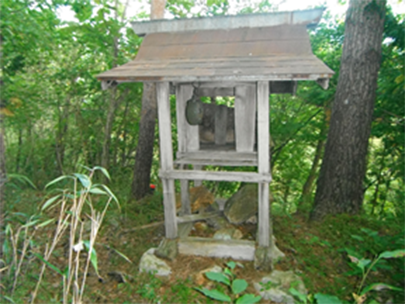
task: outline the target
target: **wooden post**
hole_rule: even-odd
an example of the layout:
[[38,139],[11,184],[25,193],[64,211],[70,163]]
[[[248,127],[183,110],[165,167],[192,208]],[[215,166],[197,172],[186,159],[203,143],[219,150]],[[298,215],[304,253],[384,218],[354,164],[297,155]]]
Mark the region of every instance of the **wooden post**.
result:
[[[264,81],[259,81],[257,84],[258,128],[258,172],[261,174],[270,174],[269,153],[269,83]],[[258,242],[259,246],[269,247],[270,243],[269,228],[269,183],[259,183],[258,196]]]
[[[189,193],[189,180],[185,179],[181,179],[183,180],[180,180],[181,196],[181,209],[180,214],[182,215],[186,215],[191,214],[191,209]],[[181,165],[181,169],[186,169],[184,168],[188,166],[186,165]]]
[[[202,186],[202,180],[194,180],[194,187],[198,187]],[[203,166],[201,165],[194,165],[193,168],[195,170],[202,170]]]
[[255,140],[256,110],[256,93],[255,86],[236,86],[235,91],[235,131],[236,151],[241,152],[253,152],[254,144]]
[[[186,102],[192,97],[193,91],[193,87],[190,85],[176,85],[176,112],[177,124],[178,146],[178,151],[181,152],[194,151],[199,149],[198,126],[192,126],[188,124],[186,120],[185,115]],[[180,180],[181,190],[181,204],[182,202],[181,213],[182,215],[191,214],[191,209],[189,197],[189,181],[184,179]],[[181,168],[184,169],[186,165]]]
[[[159,133],[160,143],[160,150],[161,170],[173,170],[173,154],[171,130],[170,104],[169,97],[169,82],[162,82],[157,84],[156,88],[157,92],[158,114]],[[176,210],[175,195],[174,180],[165,178],[162,179],[163,187],[164,204],[165,226],[165,232],[166,238],[171,239],[177,238],[177,231]]]

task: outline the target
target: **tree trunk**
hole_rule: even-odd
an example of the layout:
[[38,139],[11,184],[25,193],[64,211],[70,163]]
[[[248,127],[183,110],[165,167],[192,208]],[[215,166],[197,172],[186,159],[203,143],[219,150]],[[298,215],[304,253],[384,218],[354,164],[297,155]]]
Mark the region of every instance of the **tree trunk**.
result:
[[59,116],[58,127],[56,135],[55,144],[55,150],[59,176],[64,174],[63,166],[64,168],[65,145],[65,138],[68,131],[68,122],[70,111],[70,97],[68,97],[65,104],[62,106],[62,110],[59,110]]
[[355,214],[361,212],[363,197],[363,182],[366,170],[366,159],[377,85],[377,77],[380,66],[382,34],[383,34],[386,0],[351,0],[345,21],[345,38],[337,89],[332,110],[331,122],[322,165],[317,185],[314,207],[311,213],[311,220],[319,220],[328,214],[344,213]]
[[149,192],[150,178],[150,173],[152,164],[154,143],[155,128],[157,111],[156,90],[155,84],[151,83],[144,83],[142,102],[142,108],[138,143],[135,158],[135,164],[133,180],[131,191],[131,197],[138,200],[143,197]]
[[[135,165],[130,197],[137,200],[145,196],[149,191],[151,166],[152,166],[153,153],[156,117],[157,102],[156,99],[156,88],[155,84],[149,83],[144,83],[143,91],[141,116],[139,136],[135,159]],[[166,4],[166,0],[151,0],[151,19],[163,19],[164,15],[164,9]]]
[[322,157],[322,153],[324,148],[325,142],[324,136],[326,132],[327,127],[326,122],[321,126],[319,138],[315,151],[313,162],[311,167],[310,172],[304,185],[302,192],[301,199],[297,208],[301,212],[305,212],[310,210],[311,199],[311,195],[313,190],[314,183],[316,179],[317,175],[318,167]]
[[112,128],[115,116],[115,112],[118,106],[119,106],[119,102],[117,98],[116,99],[116,94],[117,88],[115,87],[111,89],[111,94],[109,104],[104,132],[103,149],[101,159],[101,166],[106,169],[109,170],[109,154],[110,150],[111,136]]

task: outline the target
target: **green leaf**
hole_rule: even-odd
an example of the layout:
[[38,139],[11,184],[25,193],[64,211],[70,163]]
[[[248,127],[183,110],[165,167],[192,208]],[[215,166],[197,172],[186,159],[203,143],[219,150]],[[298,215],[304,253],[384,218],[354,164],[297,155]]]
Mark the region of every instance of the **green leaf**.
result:
[[235,279],[232,283],[232,292],[235,294],[239,294],[246,290],[247,286],[248,288],[248,283],[243,279]]
[[210,272],[206,272],[205,274],[210,280],[215,281],[226,284],[228,286],[230,286],[230,281],[228,277],[224,274],[222,273]]
[[88,191],[93,194],[103,195],[107,195],[108,194],[104,191],[96,187],[93,187]]
[[228,269],[230,268],[225,268],[224,271],[225,274],[232,278],[233,277],[233,273]]
[[7,300],[11,303],[16,303],[13,299],[5,295],[2,295],[2,297],[5,297],[3,298]]
[[49,262],[44,259],[40,254],[33,252],[34,255],[43,262],[50,268],[62,276],[64,276],[63,272],[58,268]]
[[90,178],[86,175],[78,173],[75,173],[74,176],[76,176],[79,180],[82,185],[86,188],[90,188],[91,186],[91,182]]
[[372,290],[381,291],[379,290],[388,289],[398,291],[402,291],[403,289],[387,284],[383,283],[373,283],[366,287],[361,291],[360,295],[363,295],[367,293]]
[[34,225],[38,222],[40,221],[38,220],[33,220],[35,221],[30,221],[21,227],[28,228],[26,227],[30,227]]
[[288,290],[290,294],[298,298],[301,302],[306,303],[307,303],[307,298],[305,294],[303,294],[296,289],[292,287]]
[[61,194],[58,195],[47,200],[42,207],[41,210],[44,210],[54,203],[55,201],[61,197]]
[[19,180],[19,181],[28,183],[29,185],[35,189],[37,189],[33,182],[27,177],[23,175],[17,174],[7,174],[7,178],[11,179],[13,178]]
[[50,219],[48,220],[43,222],[37,225],[37,227],[42,227],[46,226],[55,221],[55,219]]
[[[91,252],[90,255],[90,261],[92,264],[98,276],[99,276],[98,268],[97,255],[95,248],[93,247]],[[83,243],[87,249],[89,252],[90,250],[90,241],[83,241]]]
[[216,289],[210,290],[209,290],[205,288],[199,289],[201,288],[197,288],[195,289],[199,291],[202,293],[206,296],[219,301],[227,302],[231,302],[231,298],[227,295]]
[[343,304],[341,300],[335,296],[324,294],[318,293],[314,296],[317,301],[318,304]]
[[247,304],[259,302],[261,300],[261,296],[257,296],[253,294],[246,294],[236,300],[236,304]]
[[226,264],[232,271],[236,266],[236,263],[232,261],[231,261]]
[[379,259],[384,258],[388,259],[389,258],[393,258],[404,257],[405,255],[405,249],[397,249],[399,250],[390,251],[386,251],[380,254],[378,258]]
[[96,166],[92,169],[95,170],[100,170],[110,181],[111,179],[111,178],[108,172],[105,168],[98,166]]
[[364,241],[364,238],[360,236],[356,235],[351,235],[352,238],[360,241]]
[[116,203],[118,207],[118,209],[121,209],[118,199],[116,197],[108,187],[104,185],[99,185],[102,187],[103,187],[110,196]]
[[114,251],[124,259],[128,262],[132,264],[132,261],[125,255],[116,249],[112,247],[104,245],[107,248]]
[[355,264],[364,271],[364,268],[371,263],[371,260],[367,259],[362,259],[360,260]]
[[57,178],[45,185],[45,189],[46,189],[52,185],[61,181],[68,178],[74,178],[71,176],[67,176],[63,175],[65,176],[61,176]]

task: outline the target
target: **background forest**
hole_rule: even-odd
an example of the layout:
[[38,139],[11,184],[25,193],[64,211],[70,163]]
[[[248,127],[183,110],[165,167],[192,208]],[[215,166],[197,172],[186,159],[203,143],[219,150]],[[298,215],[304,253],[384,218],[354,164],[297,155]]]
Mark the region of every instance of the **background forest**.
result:
[[[108,0],[35,0],[1,0],[1,132],[6,147],[1,157],[5,159],[5,183],[2,201],[3,228],[26,224],[49,196],[43,188],[56,177],[86,172],[85,166],[92,168],[100,166],[108,170],[111,180],[98,172],[91,178],[108,186],[120,203],[121,212],[116,208],[107,216],[107,224],[130,228],[163,219],[161,188],[158,176],[159,159],[158,136],[155,136],[151,181],[157,188],[154,194],[145,200],[131,199],[131,185],[134,177],[135,155],[138,141],[143,85],[136,83],[123,83],[113,89],[103,91],[95,75],[132,60],[136,55],[142,39],[132,32],[129,21],[149,19],[149,12],[139,10],[135,17],[127,18],[130,1]],[[405,119],[404,96],[404,17],[388,7],[385,20],[382,50],[382,62],[378,78],[378,86],[367,160],[367,171],[364,183],[363,213],[356,217],[337,217],[311,226],[311,239],[327,257],[342,247],[369,237],[371,246],[365,240],[362,254],[374,256],[385,250],[403,248],[405,205],[404,176]],[[312,82],[300,82],[296,95],[271,95],[271,167],[273,180],[271,184],[272,206],[276,236],[283,238],[277,228],[289,232],[290,223],[304,226],[311,209],[331,116],[331,106],[336,90],[344,37],[344,18],[327,11],[318,27],[310,31],[313,53],[336,72],[327,91]],[[277,8],[269,1],[255,2],[249,6],[242,1],[234,8],[225,0],[192,1],[186,0],[167,0],[166,9],[173,17],[227,15],[231,9],[239,14],[270,11]],[[138,298],[131,298],[123,286],[118,288],[130,298],[123,300],[122,295],[115,295],[119,302],[155,301],[164,299],[168,302],[182,302],[180,295],[197,297],[193,291],[170,291],[174,283],[156,282],[155,289],[135,291]],[[319,266],[303,270],[309,273],[305,283],[312,293],[321,290],[347,300],[351,296],[349,291],[322,285],[322,274],[335,267],[330,264],[326,270]],[[332,225],[351,240],[325,246],[318,241],[331,236],[315,234],[323,230],[322,225]],[[240,183],[208,182],[204,185],[217,197],[229,197],[240,187]],[[22,293],[11,297],[9,290],[5,293],[9,301],[25,302],[33,287],[33,282],[12,287]],[[307,253],[303,243],[284,240],[284,249],[290,246],[303,254],[303,264],[313,262],[317,252]],[[134,244],[120,249],[135,262],[147,248]],[[394,275],[392,284],[396,286],[403,282],[403,266],[386,265]],[[60,7],[68,7],[75,13],[76,21],[67,21],[60,13]],[[139,244],[151,237],[145,231],[131,238]],[[58,300],[56,296],[40,291],[42,301]],[[402,296],[397,294],[386,294],[384,301],[398,301]],[[143,287],[143,281],[154,280],[149,277],[135,277],[135,285]],[[356,233],[356,227],[369,230],[363,237]],[[397,238],[384,246],[383,235]],[[389,277],[385,272],[375,274],[383,281]],[[101,298],[93,288],[92,301]],[[356,285],[356,280],[352,278],[342,283]],[[3,292],[13,279],[1,285]],[[351,220],[353,227],[343,227]],[[3,247],[5,262],[7,248]],[[178,286],[188,285],[182,281]]]

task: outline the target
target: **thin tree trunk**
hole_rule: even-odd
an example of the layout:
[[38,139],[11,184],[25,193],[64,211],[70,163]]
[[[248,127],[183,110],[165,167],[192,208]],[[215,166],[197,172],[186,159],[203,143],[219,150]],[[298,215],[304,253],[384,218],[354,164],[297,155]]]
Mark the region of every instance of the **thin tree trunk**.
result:
[[61,111],[59,117],[58,128],[56,136],[55,150],[57,163],[58,167],[59,175],[63,175],[63,171],[65,151],[65,135],[67,134],[68,128],[68,120],[70,108],[70,100],[71,99],[67,98],[66,102]]
[[309,211],[308,206],[311,202],[311,196],[318,169],[322,154],[325,142],[324,135],[326,128],[324,124],[321,130],[320,137],[317,144],[313,161],[309,174],[303,188],[301,197],[301,201],[299,202],[298,209],[300,211]]
[[126,146],[127,135],[127,131],[125,125],[126,127],[128,113],[129,107],[129,100],[126,101],[124,112],[122,124],[120,128],[122,136],[123,146],[121,153],[121,168],[124,168],[126,164],[126,150],[127,144]]
[[16,157],[16,166],[15,170],[17,174],[18,173],[20,168],[21,155],[22,145],[22,131],[24,131],[20,128],[18,132],[18,147]]
[[331,122],[316,193],[314,206],[310,218],[318,221],[328,214],[344,213],[355,214],[361,212],[364,194],[363,189],[363,182],[366,170],[366,158],[376,92],[378,72],[380,67],[382,34],[384,26],[386,0],[350,0],[345,25],[345,38],[337,89],[332,109]]
[[105,127],[104,131],[103,150],[101,158],[101,166],[106,169],[108,170],[109,168],[109,157],[111,138],[111,134],[116,110],[119,105],[118,99],[116,98],[117,88],[115,87],[111,89],[111,93],[109,105],[107,115]]
[[157,114],[156,87],[154,83],[144,83],[142,102],[142,108],[140,126],[138,143],[135,158],[135,164],[132,187],[131,188],[131,197],[138,200],[146,195],[149,191],[151,166],[152,166],[154,142],[156,118]]
[[[139,136],[135,159],[134,175],[132,184],[130,198],[139,199],[145,196],[149,192],[150,174],[152,165],[154,141],[156,118],[157,101],[156,100],[156,88],[155,84],[149,83],[144,83],[143,91],[141,116]],[[162,19],[164,16],[164,11],[166,3],[166,0],[151,0],[151,12],[150,19]]]

